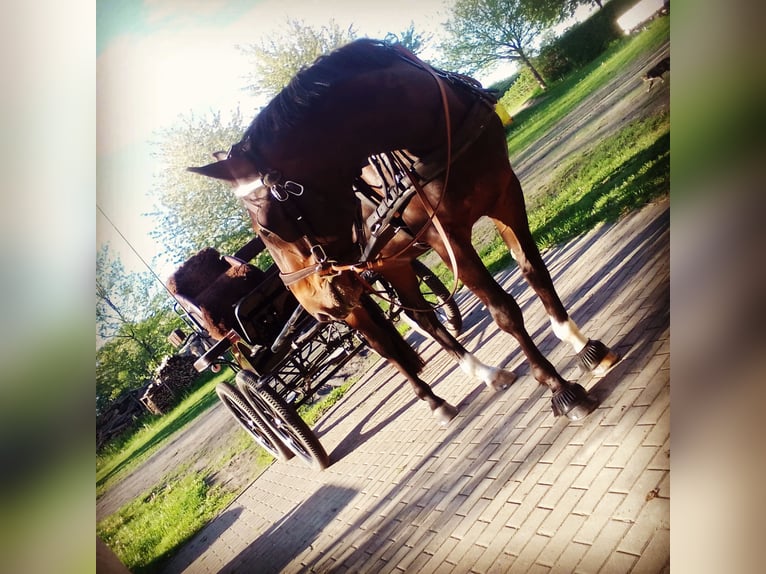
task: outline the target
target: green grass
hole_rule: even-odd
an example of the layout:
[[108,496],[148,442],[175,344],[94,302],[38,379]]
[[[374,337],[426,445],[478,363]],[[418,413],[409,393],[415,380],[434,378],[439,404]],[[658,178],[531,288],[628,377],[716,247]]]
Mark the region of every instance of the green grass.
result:
[[230,369],[224,369],[217,376],[205,375],[210,380],[203,380],[198,389],[192,392],[170,412],[160,417],[151,419],[138,430],[127,438],[109,445],[96,457],[96,476],[97,496],[99,496],[118,480],[146,459],[160,447],[164,440],[183,427],[213,405],[217,403],[218,399],[214,389],[217,384],[232,377]]
[[[624,214],[640,207],[655,198],[668,193],[670,184],[670,120],[666,113],[642,120],[634,121],[584,154],[576,156],[558,169],[552,181],[528,209],[530,228],[537,244],[542,249],[561,243],[591,229],[597,224],[614,221]],[[481,251],[482,260],[491,272],[496,273],[514,263],[501,237],[497,237]]]
[[342,385],[333,389],[328,395],[318,402],[311,404],[304,404],[298,409],[298,413],[301,417],[310,427],[314,426],[325,412],[326,412],[341,399],[350,388],[359,380],[360,376],[355,376]]
[[573,73],[551,86],[543,94],[538,94],[541,98],[537,104],[514,114],[512,123],[508,131],[508,144],[509,156],[513,159],[544,136],[557,123],[570,113],[587,97],[606,84],[625,67],[663,44],[669,38],[669,17],[656,19],[646,31],[622,40],[616,43],[600,57],[587,66]]
[[162,558],[169,555],[230,503],[236,495],[218,486],[210,486],[202,473],[183,473],[161,483],[97,525],[97,533],[131,571],[135,573],[158,571],[157,567]]

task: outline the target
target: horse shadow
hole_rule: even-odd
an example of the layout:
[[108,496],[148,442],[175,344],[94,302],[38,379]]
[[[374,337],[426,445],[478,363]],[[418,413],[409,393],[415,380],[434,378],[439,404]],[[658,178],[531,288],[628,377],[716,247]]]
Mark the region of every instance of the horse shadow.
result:
[[[426,508],[430,508],[436,504],[446,504],[446,508],[441,514],[445,522],[452,517],[452,510],[460,506],[466,496],[455,492],[462,485],[461,492],[468,492],[478,487],[485,478],[483,474],[477,473],[465,484],[463,480],[465,475],[479,451],[484,451],[487,447],[498,448],[508,439],[506,428],[514,428],[519,421],[538,402],[543,390],[541,386],[524,400],[514,412],[509,414],[506,424],[496,429],[483,444],[474,445],[475,454],[455,459],[455,472],[443,475],[439,488],[414,488],[408,491],[418,493],[414,498],[408,499],[407,490],[393,484],[388,494],[379,496],[372,506],[362,513],[318,552],[311,553],[309,561],[301,564],[302,571],[315,572],[331,571],[335,568],[329,566],[331,559],[340,548],[346,555],[342,566],[345,571],[365,571],[371,556],[391,540],[391,533],[402,524],[415,519]],[[447,427],[447,431],[400,479],[397,484],[407,484],[423,479],[425,469],[435,459],[442,456],[443,450],[465,431],[466,424],[470,424],[470,416],[464,416],[453,422]],[[518,464],[504,464],[497,480],[504,483],[516,475],[523,476],[535,464],[550,445],[546,445]],[[462,402],[467,402],[481,394],[483,386],[471,391]],[[385,512],[391,505],[392,499],[404,503],[395,506],[396,510],[392,512]],[[440,524],[434,524],[429,529],[438,531]],[[374,536],[359,534],[374,531]],[[390,551],[395,552],[399,546],[393,546]],[[565,423],[560,421],[559,426],[563,427]]]

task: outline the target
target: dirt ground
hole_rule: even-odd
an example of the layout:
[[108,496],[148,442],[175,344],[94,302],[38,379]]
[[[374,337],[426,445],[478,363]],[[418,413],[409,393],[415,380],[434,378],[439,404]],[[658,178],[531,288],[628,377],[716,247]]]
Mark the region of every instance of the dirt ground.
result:
[[[625,69],[606,86],[593,94],[573,113],[562,120],[541,144],[527,150],[511,161],[529,199],[552,178],[557,166],[571,154],[581,154],[631,121],[669,110],[670,79],[668,74],[664,83],[657,83],[649,92],[641,79],[643,72],[669,53],[670,47],[668,42],[648,58]],[[191,424],[180,430],[159,450],[140,466],[97,499],[97,521],[102,520],[185,465],[193,469],[202,469],[219,459],[239,433],[243,432],[222,404],[218,404],[201,415]],[[232,458],[225,467],[212,478],[215,483],[223,484],[240,493],[256,478],[254,461],[257,455],[256,446]],[[474,243],[482,243],[491,238],[495,228],[488,220],[478,222],[474,232]],[[361,354],[345,366],[338,376],[336,383],[341,383],[344,377],[357,372],[367,359]]]
[[[235,421],[224,406],[219,402],[199,416],[190,424],[176,432],[165,444],[141,465],[97,499],[96,518],[99,521],[116,512],[123,506],[153,487],[165,477],[171,476],[187,465],[191,471],[202,471],[214,464],[229,450],[232,443],[245,433]],[[252,447],[244,450],[232,458],[210,478],[212,484],[226,485],[227,489],[237,492],[243,491],[258,475],[256,461],[260,449],[254,442]],[[318,399],[366,366],[369,356],[368,349],[363,349],[353,358],[316,394]]]

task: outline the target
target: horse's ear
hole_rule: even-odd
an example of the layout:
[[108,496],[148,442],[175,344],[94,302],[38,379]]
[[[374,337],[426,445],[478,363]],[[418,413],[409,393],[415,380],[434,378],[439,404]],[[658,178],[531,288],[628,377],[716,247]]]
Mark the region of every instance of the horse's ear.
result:
[[227,180],[233,182],[234,180],[229,170],[223,165],[224,161],[220,161],[200,167],[188,167],[187,171],[213,178]]
[[230,157],[201,167],[188,167],[187,171],[213,178],[227,181],[236,186],[239,182],[252,180],[260,177],[260,174],[250,162],[243,158],[234,157]]

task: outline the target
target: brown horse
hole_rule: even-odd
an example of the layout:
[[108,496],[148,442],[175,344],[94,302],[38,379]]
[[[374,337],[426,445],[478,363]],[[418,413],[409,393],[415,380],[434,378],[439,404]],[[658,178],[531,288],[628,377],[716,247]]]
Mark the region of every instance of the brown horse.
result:
[[[518,303],[492,278],[470,242],[472,226],[484,214],[493,220],[525,277],[542,301],[556,336],[572,345],[585,369],[606,372],[619,358],[602,343],[586,338],[567,314],[529,230],[521,186],[510,166],[502,123],[493,110],[494,99],[468,78],[435,70],[400,47],[373,40],[357,40],[323,57],[301,72],[256,117],[241,140],[216,162],[190,171],[229,181],[248,207],[254,227],[273,256],[286,284],[305,308],[319,320],[341,320],[360,331],[375,350],[393,363],[407,378],[417,394],[443,422],[452,419],[457,412],[418,377],[423,362],[377,311],[360,274],[371,267],[383,273],[397,290],[404,305],[422,311],[414,312],[435,338],[456,357],[465,370],[479,375],[491,388],[504,388],[516,378],[513,373],[480,365],[439,323],[420,296],[408,261],[422,251],[422,243],[431,247],[455,270],[460,280],[484,303],[499,327],[515,337],[529,362],[534,378],[551,389],[553,414],[578,419],[592,411],[596,404],[581,385],[564,380],[539,350],[526,330]],[[407,150],[408,155],[418,159],[410,175],[418,192],[400,209],[399,218],[406,228],[379,251],[374,259],[361,260],[370,235],[353,187],[369,156],[393,150]]]

